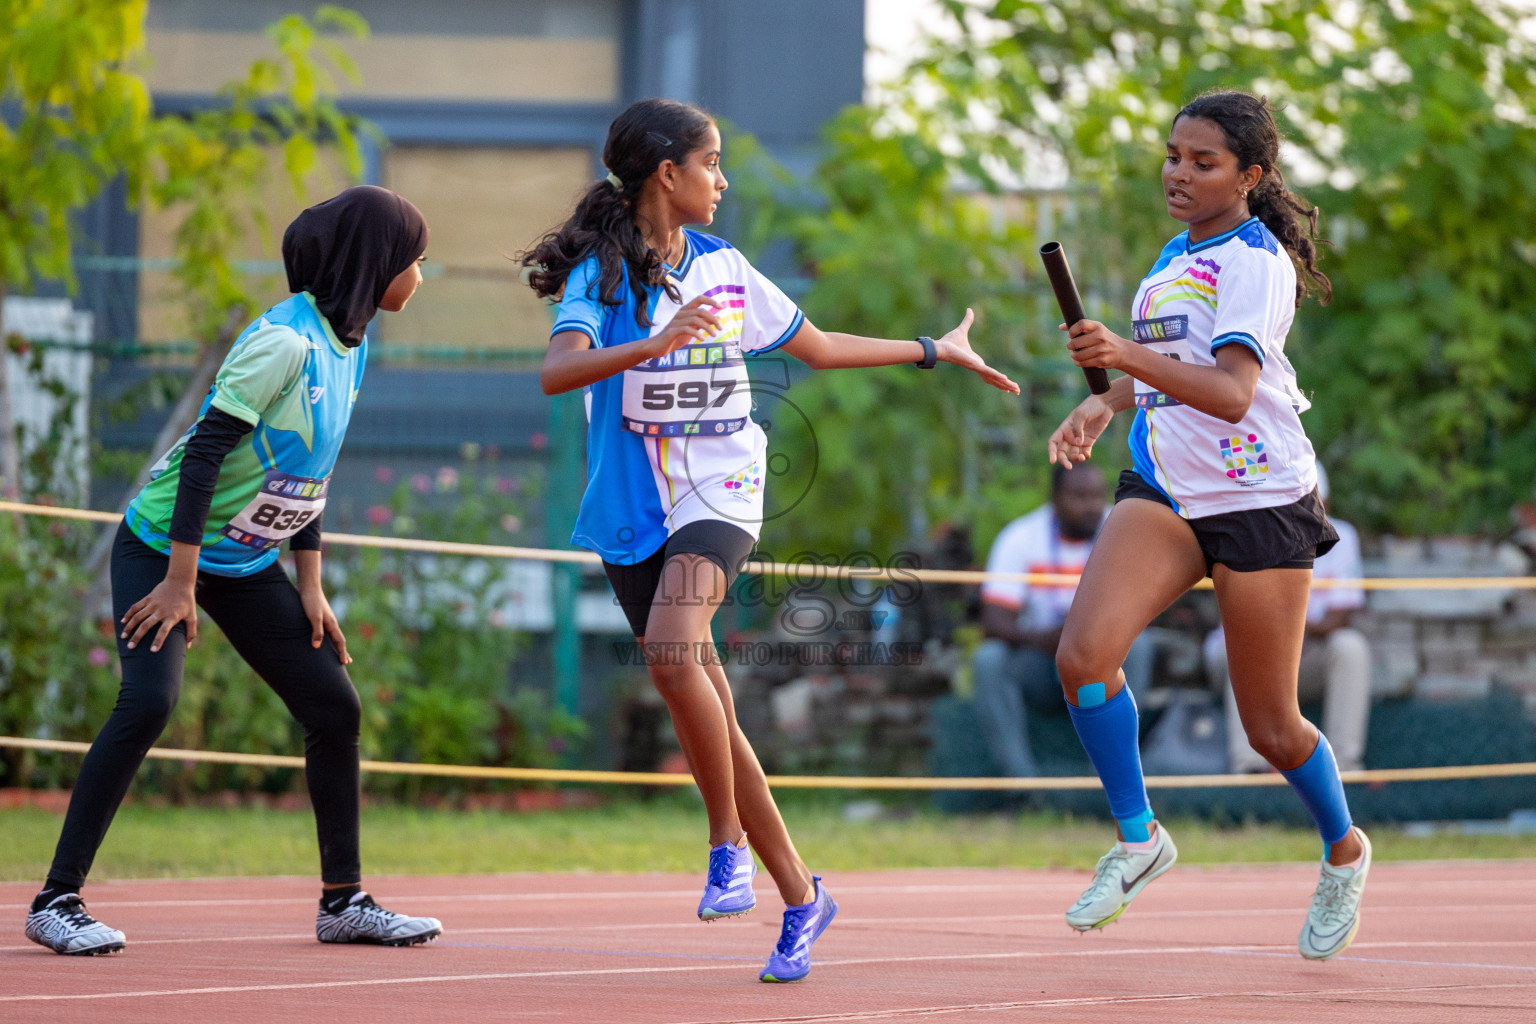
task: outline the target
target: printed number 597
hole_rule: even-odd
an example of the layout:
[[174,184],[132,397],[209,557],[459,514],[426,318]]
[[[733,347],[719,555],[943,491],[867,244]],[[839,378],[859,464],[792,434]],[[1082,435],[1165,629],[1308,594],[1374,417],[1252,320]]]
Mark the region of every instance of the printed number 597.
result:
[[[736,381],[722,381],[689,381],[678,384],[646,384],[643,390],[642,405],[647,409],[660,411],[675,407],[685,409],[702,409],[708,406],[721,407],[733,392]],[[713,403],[709,402],[708,391],[711,387],[723,392]]]

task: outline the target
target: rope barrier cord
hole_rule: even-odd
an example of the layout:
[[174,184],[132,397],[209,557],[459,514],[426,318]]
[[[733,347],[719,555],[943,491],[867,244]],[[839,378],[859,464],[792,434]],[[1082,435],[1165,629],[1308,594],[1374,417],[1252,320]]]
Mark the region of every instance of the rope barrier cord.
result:
[[[1102,784],[1097,777],[1040,777],[1036,778],[950,777],[769,776],[769,786],[784,789],[926,790],[1098,790]],[[629,772],[446,765],[363,760],[360,767],[366,772],[458,778],[564,783],[675,786],[693,785],[692,776],[681,773]],[[1536,776],[1536,762],[1344,771],[1340,774],[1346,784],[1377,784],[1397,782],[1436,781]],[[146,757],[166,760],[301,769],[306,765],[303,757],[164,748],[151,748]],[[1150,776],[1144,780],[1148,789],[1273,787],[1288,785],[1279,773],[1228,775]],[[49,752],[86,753],[90,743],[0,736],[0,747]]]
[[[781,788],[881,790],[1094,790],[1102,785],[1097,777],[974,778],[824,776],[768,776],[769,784]],[[673,786],[693,784],[688,774],[469,766],[361,761],[363,772],[531,782]],[[976,584],[989,580],[1016,581],[1037,585],[1076,583],[1075,575],[918,569],[749,561],[744,571],[793,578]],[[599,564],[598,555],[586,552],[335,533],[324,535],[330,544],[463,556]],[[1348,771],[1341,773],[1345,783],[1360,784],[1536,776],[1536,762]],[[1536,589],[1536,577],[1382,578],[1315,580],[1314,587],[1344,587],[1377,590]],[[162,748],[149,750],[147,757],[168,760],[304,769],[302,757]],[[1283,776],[1273,774],[1150,776],[1144,780],[1148,789],[1278,786],[1287,785]],[[118,513],[0,501],[0,512],[105,523],[120,521]],[[0,736],[0,748],[84,754],[91,745],[81,742]],[[1198,586],[1211,587],[1210,579]]]
[[[821,581],[833,579],[873,582],[980,584],[989,581],[1021,582],[1041,586],[1077,584],[1079,576],[1068,574],[1019,573],[991,573],[982,571],[905,568],[888,569],[877,566],[830,565],[808,562],[746,562],[744,573]],[[463,556],[600,565],[601,559],[592,552],[467,543],[327,532],[323,537],[328,544]],[[1313,579],[1312,586],[1318,589],[1415,590],[1488,589],[1536,589],[1536,576],[1518,577],[1380,577],[1356,579]],[[113,524],[123,517],[118,513],[0,501],[0,513],[7,512]],[[1212,580],[1206,578],[1195,585],[1195,589],[1212,589]]]

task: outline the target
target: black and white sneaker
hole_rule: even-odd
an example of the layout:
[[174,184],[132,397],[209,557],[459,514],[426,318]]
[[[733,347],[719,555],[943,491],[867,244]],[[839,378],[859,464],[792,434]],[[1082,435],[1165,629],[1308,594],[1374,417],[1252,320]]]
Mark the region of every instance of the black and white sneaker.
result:
[[29,912],[25,927],[25,934],[28,939],[63,955],[96,955],[113,953],[124,949],[126,942],[124,933],[97,921],[87,912],[82,898],[77,893],[64,893],[53,899],[42,910]]
[[392,912],[378,905],[366,891],[359,891],[340,909],[331,912],[322,902],[317,916],[316,929],[318,941],[329,943],[357,943],[406,946],[429,942],[443,933],[440,921],[430,917],[410,917]]

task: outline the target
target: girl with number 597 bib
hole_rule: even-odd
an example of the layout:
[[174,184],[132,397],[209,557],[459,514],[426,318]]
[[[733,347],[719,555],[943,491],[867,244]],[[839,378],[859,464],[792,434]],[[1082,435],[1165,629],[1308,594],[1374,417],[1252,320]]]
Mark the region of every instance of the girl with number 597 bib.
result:
[[602,159],[610,175],[588,187],[568,221],[522,256],[537,295],[561,299],[541,378],[546,394],[585,388],[589,419],[588,480],[573,541],[598,553],[668,708],[709,818],[709,873],[698,916],[707,921],[743,915],[753,908],[754,848],[787,904],[780,941],[760,976],[764,981],[796,981],[810,971],[810,947],[836,914],[836,905],[798,856],[768,788],[763,771],[736,720],[729,684],[712,650],[711,619],[759,536],[768,468],[765,433],[754,420],[746,359],[781,350],[817,369],[950,362],[974,371],[996,387],[1016,394],[1018,387],[983,362],[967,344],[971,314],[941,339],[885,340],[821,332],[729,243],[683,227],[710,223],[727,183],[720,169],[722,140],[712,119],[692,105],[650,99],[631,106],[611,123]]
[[[367,346],[364,330],[378,309],[399,311],[417,287],[429,230],[415,206],[388,190],[363,185],[303,211],[284,233],[283,257],[293,297],[267,310],[235,340],[193,425],[156,466],[151,482],[133,499],[114,543],[110,569],[123,682],[116,705],[83,763],[48,877],[27,918],[26,936],[62,954],[91,955],[121,951],[126,936],[89,916],[78,892],[138,766],[167,723],[180,691],[186,649],[196,636],[199,605],[305,728],[306,779],[316,819],[323,886],[317,920],[318,940],[404,946],[431,940],[442,931],[438,920],[397,915],[379,906],[359,887],[359,699],[348,675],[345,639],[320,584],[320,524],[332,472],[362,379]],[[276,563],[285,539],[297,565],[298,587]]]

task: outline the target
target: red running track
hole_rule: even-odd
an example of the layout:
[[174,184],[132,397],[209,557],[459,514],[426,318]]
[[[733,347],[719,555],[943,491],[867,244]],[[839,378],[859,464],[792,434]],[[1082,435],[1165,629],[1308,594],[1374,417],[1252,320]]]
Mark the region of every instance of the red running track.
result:
[[112,957],[63,958],[25,941],[20,929],[31,885],[1,885],[0,1022],[402,1022],[560,1021],[659,1024],[913,1020],[1000,1022],[1107,1021],[1130,1009],[1138,1023],[1158,1021],[1536,1021],[1536,872],[1528,862],[1474,862],[1462,864],[1378,864],[1372,871],[1360,936],[1344,956],[1326,964],[1303,961],[1293,947],[1316,875],[1305,865],[1175,869],[1147,889],[1116,925],[1085,937],[1068,930],[1060,914],[1089,879],[1086,871],[944,870],[843,873],[826,879],[842,910],[817,946],[814,973],[797,985],[762,985],[755,978],[776,938],[780,910],[765,876],[759,878],[760,908],[747,919],[704,925],[693,917],[701,879],[674,875],[522,875],[374,878],[368,887],[389,908],[441,917],[446,935],[433,945],[403,949],[319,945],[313,938],[314,882],[292,878],[98,883],[85,890],[93,913],[129,934],[129,949]]

